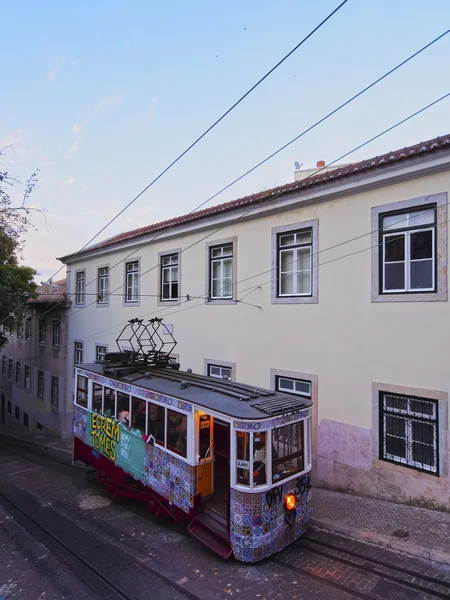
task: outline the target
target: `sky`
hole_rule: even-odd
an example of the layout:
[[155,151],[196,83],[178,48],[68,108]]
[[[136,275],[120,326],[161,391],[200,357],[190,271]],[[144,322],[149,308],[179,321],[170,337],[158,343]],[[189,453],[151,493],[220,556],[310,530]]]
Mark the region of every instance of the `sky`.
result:
[[[2,165],[22,182],[34,171],[38,170],[38,186],[29,198],[29,206],[45,212],[33,214],[35,230],[28,231],[22,261],[38,271],[37,281],[45,281],[63,265],[55,258],[78,250],[175,158],[339,4],[340,0],[229,0],[225,2],[187,1],[158,2],[145,0],[78,2],[19,0],[2,8],[2,92],[0,98],[0,144]],[[448,28],[450,21],[450,1],[440,0],[351,0],[192,150],[95,240],[189,212],[189,211]],[[330,162],[450,90],[450,33],[414,60],[214,200],[216,204],[293,181],[294,160],[309,168],[319,160]],[[450,132],[450,98],[344,160],[353,162]],[[10,191],[14,204],[22,202],[23,187],[17,183]],[[64,277],[64,268],[54,279]]]

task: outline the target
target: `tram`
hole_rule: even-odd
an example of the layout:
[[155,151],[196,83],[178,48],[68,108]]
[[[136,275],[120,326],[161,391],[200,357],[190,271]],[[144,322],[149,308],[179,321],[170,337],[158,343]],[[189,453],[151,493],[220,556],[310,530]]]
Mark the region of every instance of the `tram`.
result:
[[152,513],[186,523],[190,533],[223,558],[233,557],[242,562],[256,562],[278,552],[304,533],[310,524],[311,403],[308,399],[181,370],[171,357],[176,341],[160,319],[153,319],[146,323],[136,319],[129,322],[117,341],[119,351],[107,354],[103,362],[79,365],[75,369],[75,384],[73,432],[73,458],[88,465],[113,498],[125,497],[144,502]]

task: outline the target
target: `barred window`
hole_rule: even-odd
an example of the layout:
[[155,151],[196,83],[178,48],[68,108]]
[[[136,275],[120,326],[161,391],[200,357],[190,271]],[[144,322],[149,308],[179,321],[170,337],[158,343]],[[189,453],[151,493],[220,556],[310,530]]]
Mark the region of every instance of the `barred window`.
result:
[[399,464],[419,470],[438,475],[438,410],[437,401],[423,398],[380,392],[380,459]]

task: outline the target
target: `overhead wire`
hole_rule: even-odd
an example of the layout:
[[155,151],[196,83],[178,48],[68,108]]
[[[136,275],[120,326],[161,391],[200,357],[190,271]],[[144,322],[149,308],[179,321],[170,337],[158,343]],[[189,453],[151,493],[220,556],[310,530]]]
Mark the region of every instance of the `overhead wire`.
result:
[[[292,55],[344,6],[349,0],[344,0],[330,13],[291,50],[267,72],[229,108],[211,125],[165,168],[124,207],[86,243],[77,252],[71,256],[71,260],[78,256],[83,250],[87,248],[90,244],[145,193],[206,136],[210,132],[222,121],[258,87],[279,67]],[[64,268],[63,264],[45,283],[49,282]],[[15,313],[26,304],[26,300],[22,304],[13,311]],[[0,323],[1,324],[9,317],[6,317]],[[197,207],[193,212],[201,207]],[[45,286],[41,286],[41,290]]]

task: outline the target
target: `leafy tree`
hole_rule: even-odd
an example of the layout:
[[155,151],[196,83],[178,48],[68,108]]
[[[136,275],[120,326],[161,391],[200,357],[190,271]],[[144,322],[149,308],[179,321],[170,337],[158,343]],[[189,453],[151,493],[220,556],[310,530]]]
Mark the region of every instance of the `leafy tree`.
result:
[[[14,185],[21,185],[21,181],[0,167],[0,321],[5,329],[11,330],[15,329],[22,324],[26,311],[26,300],[36,295],[37,287],[33,280],[37,272],[29,267],[19,265],[18,258],[21,254],[23,238],[29,227],[34,227],[31,218],[32,211],[39,210],[27,207],[26,203],[29,196],[37,184],[37,176],[34,172],[24,185],[22,204],[18,206],[13,206],[8,189]],[[7,342],[7,337],[0,331],[0,350]],[[0,151],[0,155],[4,153],[4,149]]]

